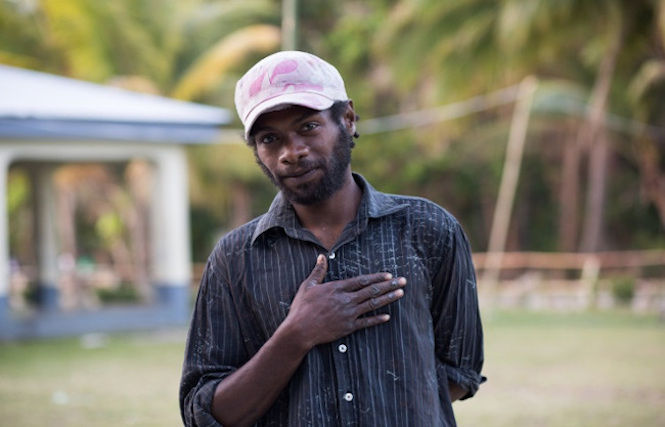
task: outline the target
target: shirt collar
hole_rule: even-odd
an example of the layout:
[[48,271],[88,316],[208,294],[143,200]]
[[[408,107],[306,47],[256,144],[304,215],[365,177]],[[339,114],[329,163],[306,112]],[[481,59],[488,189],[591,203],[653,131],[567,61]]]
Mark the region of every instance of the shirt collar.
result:
[[[376,190],[359,174],[353,172],[353,178],[363,191],[363,194],[356,219],[357,225],[366,224],[369,218],[377,218],[391,214],[407,207],[408,205],[400,203],[392,197]],[[300,235],[302,227],[292,206],[283,196],[280,191],[273,201],[267,213],[260,218],[252,237],[252,243],[262,234],[273,228],[283,228],[288,235]]]

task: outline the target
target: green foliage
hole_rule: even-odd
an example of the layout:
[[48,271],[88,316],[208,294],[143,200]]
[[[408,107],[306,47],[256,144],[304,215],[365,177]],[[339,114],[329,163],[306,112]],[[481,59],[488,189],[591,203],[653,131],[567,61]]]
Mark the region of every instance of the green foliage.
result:
[[14,170],[9,172],[8,181],[9,183],[7,193],[7,207],[10,213],[10,214],[20,209],[29,201],[31,192],[30,189],[30,183],[27,175],[21,171]]
[[635,293],[635,289],[636,285],[634,277],[624,276],[611,279],[611,291],[614,298],[619,304],[623,305],[627,305],[631,303],[634,297]]
[[9,235],[9,246],[12,250],[12,255],[22,262],[29,262],[34,256],[32,253],[31,236],[33,235],[32,195],[31,184],[28,175],[25,170],[18,168],[10,168],[7,185],[7,210],[11,225],[8,229]]
[[111,211],[102,213],[95,223],[95,229],[99,237],[104,240],[110,242],[121,237],[124,231],[124,225],[122,220],[118,214]]
[[103,304],[118,304],[137,303],[140,299],[140,295],[133,284],[123,283],[114,288],[98,288],[95,290],[98,297]]
[[228,219],[226,218],[223,220],[217,217],[204,207],[195,206],[191,206],[190,211],[191,248],[192,260],[195,262],[205,262],[215,244],[217,239],[221,233],[221,228]]
[[[516,84],[529,74],[539,76],[540,84],[535,100],[520,183],[514,209],[510,246],[520,250],[552,250],[557,248],[558,205],[561,191],[562,147],[574,137],[585,114],[600,68],[616,35],[623,31],[622,44],[611,83],[606,110],[662,128],[665,116],[665,91],[662,18],[663,7],[655,2],[514,0],[490,2],[482,0],[346,0],[338,2],[314,0],[299,2],[298,48],[321,55],[340,69],[361,120],[446,105]],[[222,40],[243,29],[262,24],[280,26],[281,2],[274,0],[121,0],[101,3],[95,0],[51,0],[39,2],[0,0],[0,62],[97,81],[107,81],[115,77],[140,76],[164,93],[172,93],[186,74]],[[380,190],[426,196],[452,211],[464,224],[475,247],[484,250],[490,227],[514,104],[509,104],[456,119],[396,132],[362,135],[353,154],[354,168],[365,175]],[[233,226],[239,187],[252,194],[251,217],[263,212],[275,191],[256,166],[251,152],[238,137],[238,143],[190,149],[193,231],[197,251],[208,247],[220,232]],[[616,155],[609,173],[605,239],[609,249],[663,247],[662,223],[654,204],[640,190],[639,148],[628,121],[611,122],[608,128]],[[255,61],[266,53],[250,50],[234,59],[196,101],[232,109],[235,80]],[[10,183],[12,206],[27,206],[18,181]],[[100,226],[108,236],[119,231],[108,218],[105,225],[87,225],[80,231],[86,236]],[[586,186],[583,173],[579,182],[583,192]],[[204,238],[204,227],[215,237]],[[584,157],[580,169],[587,168]]]

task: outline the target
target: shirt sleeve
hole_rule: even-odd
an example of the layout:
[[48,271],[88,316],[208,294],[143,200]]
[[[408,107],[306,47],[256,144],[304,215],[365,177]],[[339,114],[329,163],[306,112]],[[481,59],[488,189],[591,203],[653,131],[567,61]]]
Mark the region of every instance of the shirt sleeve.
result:
[[180,406],[182,419],[186,427],[206,427],[221,426],[211,415],[212,400],[218,383],[237,369],[247,357],[239,325],[239,321],[228,286],[221,281],[213,263],[209,261],[203,274],[193,313],[185,351],[180,388]]
[[484,360],[483,333],[479,310],[475,271],[471,255],[470,245],[459,223],[453,219],[444,238],[442,262],[434,278],[434,285],[432,305],[437,363],[437,372],[443,388],[451,382],[463,387],[468,392],[461,399],[471,398],[486,379],[481,373]]

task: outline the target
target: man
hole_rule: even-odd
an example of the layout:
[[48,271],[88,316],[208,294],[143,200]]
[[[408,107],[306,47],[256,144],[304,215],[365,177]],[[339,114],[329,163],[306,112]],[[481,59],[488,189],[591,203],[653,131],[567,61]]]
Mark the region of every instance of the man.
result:
[[186,426],[399,426],[426,427],[455,425],[451,401],[473,396],[484,379],[480,374],[483,362],[483,339],[478,307],[475,275],[468,243],[458,222],[444,209],[424,199],[384,194],[375,190],[359,175],[351,173],[350,162],[357,117],[337,69],[319,58],[304,52],[278,52],[258,62],[237,83],[235,101],[247,140],[264,172],[280,190],[267,213],[222,237],[211,254],[204,272],[189,333],[180,392],[181,412]]

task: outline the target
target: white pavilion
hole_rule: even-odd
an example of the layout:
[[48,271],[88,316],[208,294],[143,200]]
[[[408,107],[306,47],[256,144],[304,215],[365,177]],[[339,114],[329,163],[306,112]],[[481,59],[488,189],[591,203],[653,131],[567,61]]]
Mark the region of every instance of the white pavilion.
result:
[[[27,338],[161,327],[186,324],[190,313],[189,292],[192,270],[190,255],[186,144],[218,142],[222,126],[229,123],[230,116],[227,110],[114,88],[23,69],[0,65],[0,341]],[[59,309],[60,290],[58,286],[58,248],[54,210],[53,166],[82,162],[126,162],[137,158],[147,161],[154,167],[154,180],[150,210],[150,281],[155,295],[154,302],[145,306],[104,308],[96,310],[63,311]],[[40,296],[37,310],[29,316],[16,316],[9,307],[10,254],[7,201],[7,179],[10,166],[18,162],[30,164],[30,182],[35,201],[34,217],[36,258],[36,281]]]

